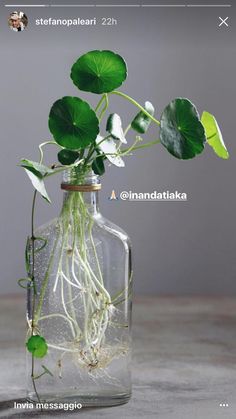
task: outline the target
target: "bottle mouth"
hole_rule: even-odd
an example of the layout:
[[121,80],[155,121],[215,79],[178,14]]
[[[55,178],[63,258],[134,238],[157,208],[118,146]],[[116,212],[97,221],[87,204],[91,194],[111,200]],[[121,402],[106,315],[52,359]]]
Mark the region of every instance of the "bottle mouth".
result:
[[77,168],[73,168],[68,170],[68,169],[63,172],[63,177],[61,185],[61,189],[65,190],[66,191],[73,191],[86,192],[97,191],[101,189],[101,185],[99,176],[95,174],[92,170],[86,172],[82,172]]
[[97,191],[101,189],[101,183],[97,184],[84,184],[78,185],[61,183],[61,189],[67,191],[73,191],[84,192],[88,192]]

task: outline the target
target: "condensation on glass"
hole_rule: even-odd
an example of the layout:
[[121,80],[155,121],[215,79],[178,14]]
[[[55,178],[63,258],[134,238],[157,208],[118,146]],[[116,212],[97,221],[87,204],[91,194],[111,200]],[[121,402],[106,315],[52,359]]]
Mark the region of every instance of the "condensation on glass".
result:
[[[84,406],[101,406],[121,404],[129,400],[131,393],[131,373],[130,369],[131,353],[131,313],[132,279],[130,240],[125,232],[102,216],[98,207],[98,191],[92,190],[89,185],[100,185],[99,177],[91,173],[81,180],[73,171],[64,173],[63,184],[72,187],[71,191],[64,191],[63,205],[59,217],[38,229],[36,236],[46,240],[46,246],[35,254],[35,279],[37,294],[34,315],[35,332],[46,338],[49,353],[43,358],[34,358],[35,366],[34,376],[40,375],[44,371],[42,364],[53,374],[46,373],[36,380],[37,391],[42,402],[80,402]],[[37,400],[31,377],[32,358],[28,352],[27,361],[28,400]],[[30,335],[30,326],[32,318],[32,287],[28,292],[27,320],[29,325],[28,336]],[[88,185],[89,190],[85,192],[72,190],[75,185]],[[37,245],[40,249],[42,241]]]

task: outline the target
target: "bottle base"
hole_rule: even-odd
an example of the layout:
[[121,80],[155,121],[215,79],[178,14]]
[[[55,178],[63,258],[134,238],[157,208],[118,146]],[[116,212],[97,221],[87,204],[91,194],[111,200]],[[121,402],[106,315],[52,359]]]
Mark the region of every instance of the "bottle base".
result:
[[[131,397],[131,393],[112,394],[100,395],[92,394],[94,395],[77,394],[71,395],[73,394],[68,394],[62,393],[64,394],[39,394],[41,404],[47,404],[51,403],[58,406],[58,410],[64,408],[59,406],[61,404],[70,404],[75,406],[74,410],[78,409],[79,407],[76,408],[76,403],[77,405],[82,404],[81,408],[88,407],[105,407],[121,405],[127,403]],[[27,394],[27,400],[32,403],[39,403],[35,393],[31,392]],[[55,409],[55,407],[52,408]]]

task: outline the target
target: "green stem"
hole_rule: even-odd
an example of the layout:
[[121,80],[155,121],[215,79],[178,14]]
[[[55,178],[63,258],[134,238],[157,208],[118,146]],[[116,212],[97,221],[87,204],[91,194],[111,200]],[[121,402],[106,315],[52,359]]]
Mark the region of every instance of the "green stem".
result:
[[100,142],[95,145],[98,146],[111,137],[111,134],[110,134],[106,136],[100,141]]
[[93,225],[93,221],[92,217],[90,217],[89,228],[89,232],[90,238],[92,245],[94,253],[97,266],[99,274],[101,284],[104,285],[103,278],[99,261],[93,237],[92,230]]
[[[132,150],[132,151],[136,151],[136,150],[150,147],[156,144],[159,144],[160,142],[160,140],[153,140],[153,141],[143,144],[142,144],[138,146],[133,147]],[[121,151],[124,152],[128,151],[128,149],[124,149],[124,150]]]
[[108,94],[114,94],[122,97],[129,101],[134,105],[137,107],[147,116],[154,122],[160,126],[160,121],[159,121],[155,118],[149,113],[148,113],[144,107],[143,107],[136,101],[132,98],[126,94],[122,92],[118,91],[113,91]]
[[47,373],[45,370],[44,372],[34,377],[34,380],[41,378],[43,375],[47,374]]
[[98,143],[96,145],[92,144],[91,145],[88,152],[87,157],[85,158],[83,166],[86,168],[86,166],[92,161],[90,160],[96,150],[96,147],[99,147],[100,144],[105,141],[111,137],[111,135],[110,134],[105,137]]
[[105,94],[103,95],[102,96],[97,105],[95,109],[95,111],[96,113],[105,99]]
[[[72,293],[72,287],[71,282],[72,283],[70,276],[69,259],[68,252],[66,252],[66,257],[65,255],[66,261],[65,260],[66,266],[66,274],[71,283],[68,283],[67,284],[69,296],[70,301],[69,302],[71,312],[71,316],[76,326],[76,331],[78,336],[81,335],[81,331],[76,319],[76,314],[73,302]],[[69,236],[68,232],[69,228],[68,229],[69,221],[68,224],[66,227],[66,235],[67,245],[69,249]],[[72,213],[73,210],[70,206],[70,212]]]
[[108,155],[117,156],[122,156],[126,155],[132,151],[132,152],[138,150],[138,149],[147,148],[160,143],[160,140],[155,140],[138,146],[134,146],[135,143],[130,147],[122,150],[121,153],[104,153],[104,156]]
[[80,160],[74,164],[70,165],[65,165],[59,169],[45,175],[44,178],[47,178],[53,175],[57,174],[66,170],[67,169],[71,169],[75,167],[75,168],[79,166],[79,164],[83,162],[85,160],[83,159]]
[[99,121],[100,123],[109,105],[108,95],[107,93],[103,96],[105,96],[105,105],[102,110],[100,114]]
[[[135,148],[136,144],[140,141],[140,137],[136,136],[136,138],[134,142],[129,148],[125,150],[121,150],[121,155],[124,156],[130,154],[128,153],[132,153],[130,152],[136,149]],[[116,150],[119,151],[119,149]]]
[[[34,226],[35,204],[36,202],[37,190],[35,190],[33,196],[32,208],[31,217],[31,249],[32,261],[31,278],[33,285],[32,309],[31,330],[31,337],[33,336],[34,332],[34,323],[35,319],[34,316],[36,297],[37,293],[34,274],[35,274],[35,241]],[[37,398],[39,403],[41,403],[41,401],[39,395],[37,391],[34,375],[34,366],[35,368],[34,361],[34,356],[32,352],[31,363],[31,374],[32,384]]]
[[124,131],[124,136],[126,136],[128,132],[131,128],[131,124],[129,124]]
[[55,141],[46,141],[42,143],[38,146],[40,154],[40,159],[39,163],[42,164],[43,160],[43,147],[46,145],[51,144],[59,146],[58,145]]
[[37,307],[34,317],[37,325],[37,323],[41,313],[43,303],[46,290],[48,283],[49,278],[53,260],[59,236],[59,232],[58,231],[54,244],[52,252],[50,256],[48,267],[44,278],[40,292],[39,301]]
[[86,168],[87,164],[88,165],[90,157],[92,156],[95,150],[95,148],[94,144],[91,144],[88,152],[87,156],[84,161],[83,167]]

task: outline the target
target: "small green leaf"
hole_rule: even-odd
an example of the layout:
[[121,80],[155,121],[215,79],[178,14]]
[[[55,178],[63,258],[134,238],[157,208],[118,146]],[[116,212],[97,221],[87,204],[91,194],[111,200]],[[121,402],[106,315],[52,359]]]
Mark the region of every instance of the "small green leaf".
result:
[[20,164],[20,166],[26,169],[31,172],[40,179],[41,179],[47,175],[48,174],[53,172],[53,170],[44,165],[37,162],[26,159],[21,159]]
[[213,149],[217,155],[223,159],[227,159],[229,158],[229,154],[223,140],[222,134],[217,122],[214,116],[208,112],[204,111],[202,114],[201,121],[205,129],[206,134],[207,138],[207,142]]
[[92,170],[93,170],[95,174],[100,175],[100,176],[104,174],[105,172],[104,158],[101,156],[99,156],[93,161],[92,166]]
[[[141,111],[135,116],[135,117],[131,123],[131,127],[136,131],[139,133],[144,134],[148,129],[151,123],[151,119],[145,114]],[[154,115],[155,110],[151,102],[147,101],[146,100],[144,107],[147,112],[152,116]]]
[[46,341],[42,336],[38,335],[33,335],[35,336],[31,336],[26,343],[26,346],[29,352],[33,354],[34,357],[39,358],[43,358],[47,353],[48,347]]
[[160,139],[162,144],[174,156],[180,159],[190,159],[201,153],[203,151],[206,140],[205,131],[203,126],[199,118],[199,115],[195,107],[188,99],[182,98],[178,98],[171,101],[169,105],[164,110],[161,117]]
[[43,179],[38,178],[36,175],[27,169],[25,169],[26,172],[31,181],[33,186],[41,195],[46,201],[50,203],[51,202],[49,197],[45,188],[45,185]]
[[59,151],[58,156],[58,161],[63,165],[70,165],[74,163],[79,157],[79,153],[76,151],[65,149],[63,149]]
[[109,132],[113,138],[121,141],[121,142],[126,144],[127,142],[125,138],[122,126],[122,122],[120,117],[118,114],[114,113],[109,116],[107,121],[106,128],[107,132]]
[[32,287],[34,286],[33,282],[31,278],[27,277],[28,278],[21,278],[17,281],[19,286],[24,289],[29,289],[27,288]]
[[49,128],[56,142],[63,147],[71,150],[84,149],[90,144],[94,142],[99,131],[99,122],[95,113],[90,107],[88,103],[79,98],[66,96],[56,101],[51,108],[49,116]]
[[119,55],[111,51],[105,50],[104,51],[94,50],[83,55],[73,64],[71,71],[71,78],[73,82],[80,90],[87,91],[98,94],[107,93],[119,87],[123,83],[127,76],[127,68],[124,59]]

